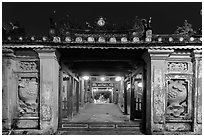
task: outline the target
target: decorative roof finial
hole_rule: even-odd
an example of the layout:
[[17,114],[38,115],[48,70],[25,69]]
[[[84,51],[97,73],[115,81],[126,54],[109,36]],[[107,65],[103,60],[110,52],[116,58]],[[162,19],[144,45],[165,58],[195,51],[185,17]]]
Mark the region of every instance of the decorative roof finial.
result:
[[104,17],[100,17],[98,21],[97,20],[97,25],[101,27],[105,25],[106,22],[105,21],[103,18]]

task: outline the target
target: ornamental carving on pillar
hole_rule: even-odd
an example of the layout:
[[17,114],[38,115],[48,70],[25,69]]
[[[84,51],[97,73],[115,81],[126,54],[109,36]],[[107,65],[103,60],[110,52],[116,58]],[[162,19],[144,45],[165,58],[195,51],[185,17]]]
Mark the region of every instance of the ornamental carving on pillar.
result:
[[184,80],[172,80],[169,82],[168,89],[168,102],[167,111],[167,115],[169,115],[169,117],[177,118],[183,115],[185,115],[187,104],[186,100],[187,96],[187,92],[186,83]]
[[188,63],[186,62],[168,62],[167,68],[168,66],[168,71],[177,72],[184,72],[188,71]]
[[37,78],[35,77],[29,77],[25,78],[21,77],[19,80],[18,89],[18,100],[19,108],[18,106],[19,113],[21,117],[24,116],[22,117],[26,116],[25,117],[29,116],[33,117],[34,116],[38,116],[38,110],[37,112],[38,106],[38,87]]
[[51,111],[51,107],[47,105],[42,105],[41,109],[42,119],[44,121],[50,121],[52,116]]
[[18,64],[19,70],[22,71],[37,71],[37,65],[35,61],[19,61]]

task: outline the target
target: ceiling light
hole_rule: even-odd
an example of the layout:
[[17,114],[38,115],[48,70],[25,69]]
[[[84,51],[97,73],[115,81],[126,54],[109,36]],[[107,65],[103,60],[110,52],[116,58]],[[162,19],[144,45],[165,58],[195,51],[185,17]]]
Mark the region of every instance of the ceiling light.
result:
[[116,81],[118,82],[122,80],[122,78],[118,76],[115,78],[115,82]]
[[83,76],[82,78],[85,80],[89,80],[89,76]]
[[101,77],[100,79],[101,81],[105,81],[105,77]]
[[141,87],[142,89],[143,85],[141,81],[139,84],[138,82],[138,87]]

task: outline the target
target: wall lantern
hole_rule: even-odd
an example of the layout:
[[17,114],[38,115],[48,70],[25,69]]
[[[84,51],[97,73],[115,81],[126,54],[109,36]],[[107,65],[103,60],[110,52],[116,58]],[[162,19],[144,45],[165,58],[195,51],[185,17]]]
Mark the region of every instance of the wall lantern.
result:
[[202,37],[201,36],[200,41],[202,41]]
[[122,80],[122,78],[118,76],[115,78],[115,82],[116,81],[118,82]]
[[89,76],[83,76],[82,78],[85,80],[89,80]]

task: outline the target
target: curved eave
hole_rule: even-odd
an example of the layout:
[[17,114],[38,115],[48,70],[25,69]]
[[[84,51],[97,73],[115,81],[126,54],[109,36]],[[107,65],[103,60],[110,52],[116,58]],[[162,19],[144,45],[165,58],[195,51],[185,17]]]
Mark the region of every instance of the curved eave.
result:
[[150,48],[157,49],[202,49],[202,43],[192,43],[194,42],[188,43],[160,43],[152,42],[134,43],[78,43],[74,42],[70,43],[64,43],[42,42],[3,42],[3,48],[44,48],[53,48],[57,49],[62,48],[67,48],[67,49],[71,48],[90,49],[152,49]]

